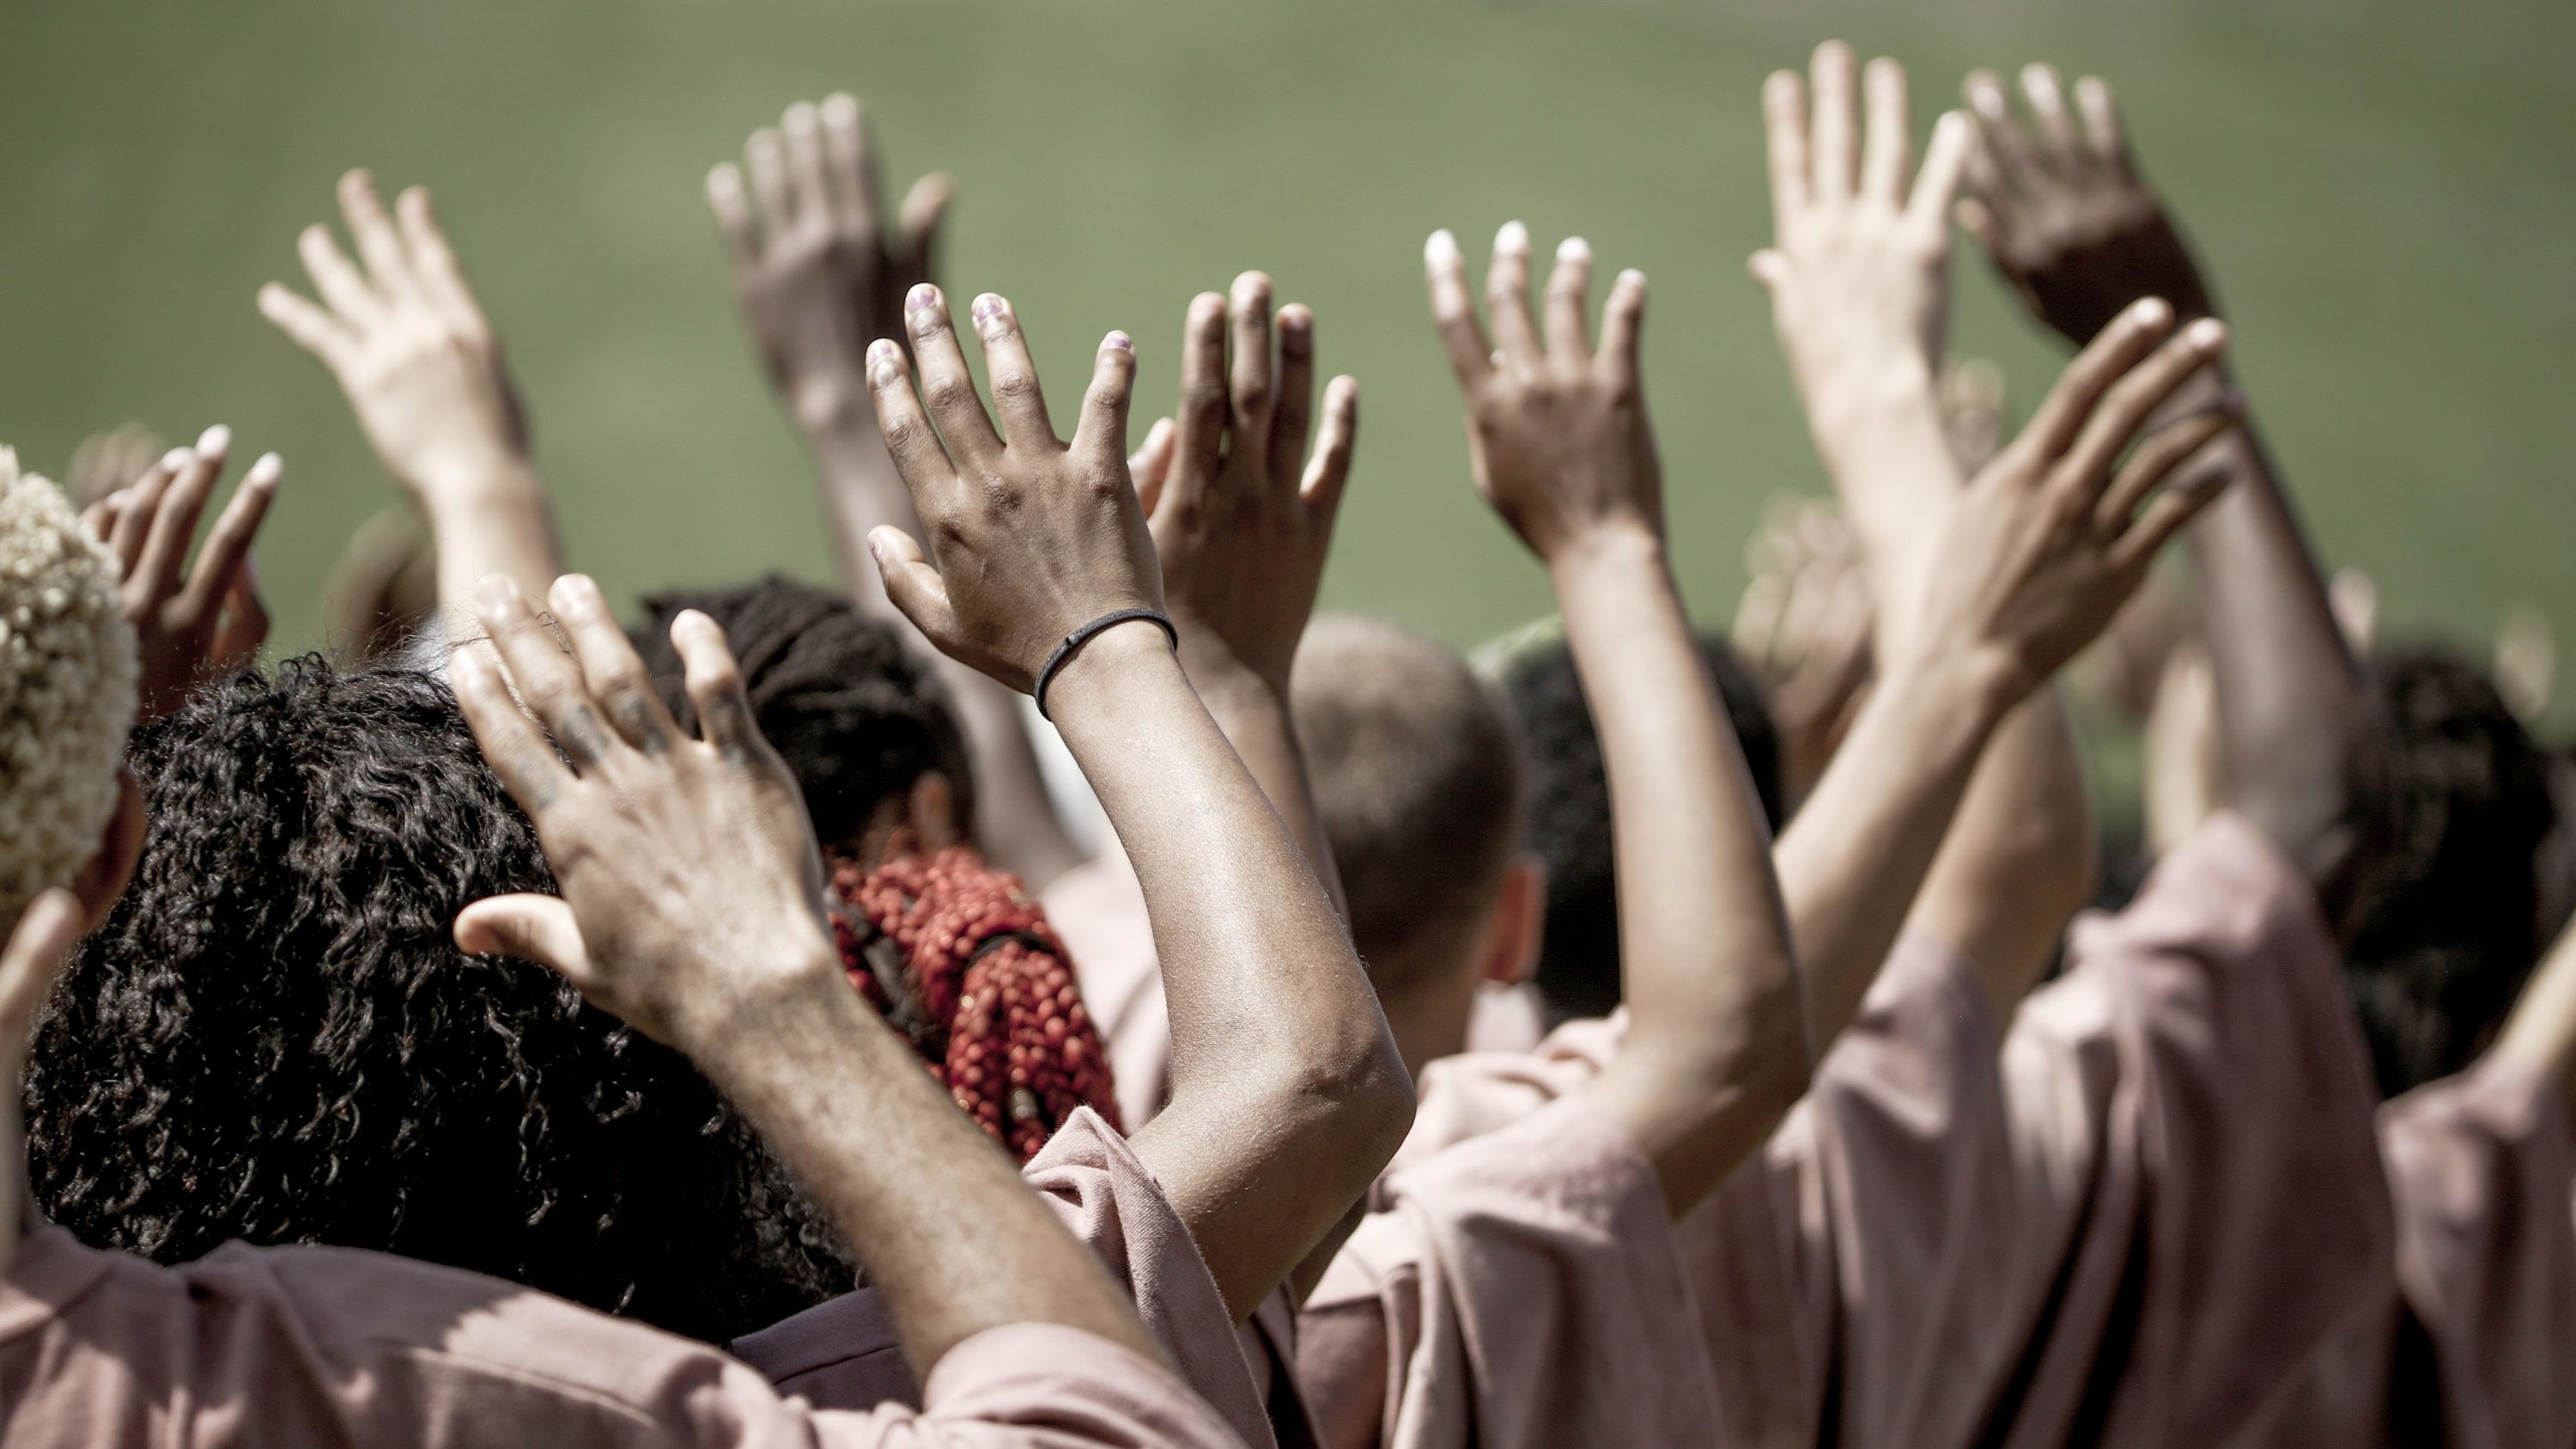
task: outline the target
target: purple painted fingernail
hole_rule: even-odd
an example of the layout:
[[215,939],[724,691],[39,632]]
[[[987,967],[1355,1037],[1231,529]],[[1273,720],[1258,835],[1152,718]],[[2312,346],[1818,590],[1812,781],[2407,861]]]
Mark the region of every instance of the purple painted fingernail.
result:
[[1000,315],[1004,309],[1004,301],[995,294],[985,293],[977,296],[970,309],[970,315],[978,323],[986,322]]
[[1122,331],[1114,330],[1105,337],[1105,345],[1116,350],[1132,352],[1132,339]]
[[938,288],[928,283],[919,283],[907,295],[906,308],[907,313],[917,313],[934,308],[939,304]]
[[901,350],[891,339],[878,339],[870,344],[865,357],[871,379],[881,384],[895,380],[901,365]]

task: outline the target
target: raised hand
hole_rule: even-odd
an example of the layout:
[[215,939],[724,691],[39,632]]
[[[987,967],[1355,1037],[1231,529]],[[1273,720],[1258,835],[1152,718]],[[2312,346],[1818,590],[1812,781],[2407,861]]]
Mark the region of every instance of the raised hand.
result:
[[136,631],[138,646],[138,721],[147,722],[175,711],[196,685],[249,663],[265,639],[270,621],[255,587],[250,550],[283,473],[278,455],[266,454],[253,464],[211,530],[192,570],[187,567],[187,551],[228,459],[229,428],[208,428],[193,449],[175,449],[147,468],[134,484],[91,505],[83,520],[119,559],[121,609]]
[[299,238],[301,257],[323,304],[272,283],[259,292],[260,311],[284,333],[333,372],[389,473],[433,509],[444,500],[476,497],[525,473],[529,454],[525,418],[488,323],[434,217],[427,191],[416,187],[403,192],[389,217],[369,173],[353,170],[341,179],[338,197],[361,262],[353,264],[325,225],[308,227]]
[[1729,635],[1736,651],[1762,680],[1764,696],[1780,737],[1780,766],[1788,799],[1801,799],[1821,775],[1848,728],[1871,675],[1875,602],[1857,538],[1839,508],[1819,500],[1784,494],[1771,501],[1764,525],[1748,546],[1749,583],[1737,607]]
[[836,977],[838,960],[824,915],[820,861],[795,778],[759,733],[719,626],[692,610],[673,620],[672,637],[704,738],[687,738],[660,703],[633,648],[591,580],[572,574],[557,581],[547,601],[572,653],[510,579],[486,579],[476,607],[491,644],[460,648],[450,667],[460,705],[494,771],[534,824],[563,895],[511,895],[476,901],[459,914],[453,932],[462,951],[532,959],[564,975],[590,1001],[660,1041],[696,1048],[709,1025],[789,985]]
[[897,334],[902,300],[913,285],[931,280],[939,227],[954,191],[945,175],[925,176],[908,191],[892,229],[885,224],[871,135],[857,100],[837,93],[818,106],[801,102],[787,108],[780,127],[757,130],[746,145],[744,167],[720,163],[707,177],[707,194],[733,266],[736,294],[746,328],[799,423],[811,429],[866,416],[864,369],[865,346],[873,339]]
[[968,371],[942,293],[925,282],[906,298],[907,327],[921,379],[917,394],[898,345],[883,338],[871,345],[867,365],[881,430],[929,537],[929,550],[898,527],[878,527],[868,537],[891,602],[941,650],[1017,690],[1030,690],[1046,661],[1074,630],[1117,611],[1164,607],[1159,563],[1127,468],[1126,419],[1134,372],[1133,342],[1121,331],[1104,337],[1071,443],[1057,438],[1018,318],[1006,299],[984,293],[971,304],[996,402],[989,415]]
[[1981,244],[2036,317],[2081,347],[2124,307],[2142,297],[2163,297],[2184,321],[2215,314],[2215,303],[2184,238],[2138,170],[2129,150],[2113,94],[2105,81],[2088,76],[2075,83],[2072,112],[2056,71],[2035,63],[2021,73],[2031,124],[2018,119],[1998,77],[1984,70],[1969,75],[1964,90],[1983,142],[1968,171],[1971,196],[1957,206],[1959,221]]
[[1530,243],[1526,227],[1512,221],[1498,231],[1486,287],[1493,337],[1478,320],[1458,245],[1446,229],[1432,234],[1425,255],[1432,310],[1465,401],[1471,460],[1477,490],[1549,567],[1606,532],[1663,537],[1662,474],[1643,394],[1637,354],[1647,283],[1635,269],[1619,273],[1603,309],[1600,339],[1593,343],[1587,312],[1593,254],[1579,237],[1562,243],[1547,288],[1543,335],[1529,304]]
[[1312,315],[1300,304],[1278,309],[1274,352],[1270,278],[1249,271],[1236,279],[1230,298],[1202,293],[1190,305],[1184,341],[1180,406],[1168,431],[1158,425],[1131,465],[1161,563],[1167,603],[1179,629],[1182,659],[1203,693],[1231,669],[1246,670],[1284,700],[1291,663],[1317,594],[1355,439],[1358,387],[1351,377],[1335,377],[1325,390],[1324,416],[1312,459],[1306,457],[1314,388]]
[[146,471],[168,451],[166,443],[149,427],[140,421],[128,421],[110,430],[87,437],[76,448],[62,478],[63,491],[76,507],[86,509],[140,480]]
[[2103,629],[2144,578],[2159,549],[2216,496],[2229,474],[2202,472],[2177,491],[2162,487],[2182,463],[2237,421],[2225,408],[2193,412],[2148,434],[2124,467],[2119,457],[2166,401],[2220,357],[2226,338],[2223,324],[2204,318],[2175,334],[2172,308],[2153,298],[2130,307],[2072,363],[2031,421],[1958,496],[1912,627],[1899,636],[1913,652],[1959,649],[2000,669],[2015,698],[2034,690]]
[[1812,125],[1807,91],[1793,71],[1773,74],[1763,95],[1776,232],[1775,245],[1750,259],[1751,273],[1771,292],[1777,329],[1812,410],[1866,409],[1894,387],[1910,389],[1938,373],[1948,312],[1948,212],[1972,138],[1965,117],[1945,116],[1936,126],[1918,174],[1912,153],[1907,83],[1902,67],[1881,57],[1865,71],[1866,144],[1854,124],[1854,55],[1836,40],[1814,54]]

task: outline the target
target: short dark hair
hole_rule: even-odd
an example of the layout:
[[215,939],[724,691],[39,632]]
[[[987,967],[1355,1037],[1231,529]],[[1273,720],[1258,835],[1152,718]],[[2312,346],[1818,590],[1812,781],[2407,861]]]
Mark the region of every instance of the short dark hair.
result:
[[721,625],[738,660],[756,722],[799,782],[818,838],[828,849],[859,838],[880,805],[903,798],[917,780],[936,770],[949,779],[960,831],[971,834],[975,791],[965,738],[943,686],[890,623],[863,617],[845,595],[772,576],[726,589],[666,592],[643,600],[648,620],[631,633],[658,692],[686,728],[695,728],[680,661],[669,640],[669,624],[682,610],[697,609]]
[[2464,1068],[2493,1040],[2538,958],[2537,853],[2555,818],[2547,758],[2483,672],[2452,649],[2418,646],[2382,654],[2374,663],[2379,692],[2394,728],[2392,768],[2396,844],[2367,889],[2347,959],[2347,975],[2381,1091],[2390,1096]]
[[[1570,651],[1560,638],[1526,645],[1510,657],[1503,670],[1503,689],[1517,717],[1530,764],[1524,839],[1547,869],[1547,917],[1536,983],[1554,1018],[1607,1015],[1621,1003],[1621,964],[1608,780],[1599,739]],[[1775,833],[1784,818],[1777,732],[1757,682],[1722,636],[1701,632],[1697,644],[1725,705],[1766,815]]]
[[686,1059],[587,1005],[563,979],[537,965],[459,953],[450,932],[463,905],[494,893],[556,890],[534,831],[485,764],[442,679],[410,671],[337,672],[318,655],[210,684],[179,711],[136,732],[130,754],[150,823],[131,888],[71,961],[37,1028],[27,1083],[29,1146],[37,1199],[51,1218],[91,1243],[181,1263],[231,1240],[369,1248],[483,1272],[712,1341],[762,1326],[851,1287],[847,1258],[785,1170]]
[[1382,995],[1402,993],[1487,914],[1517,844],[1521,790],[1518,740],[1504,708],[1454,649],[1388,620],[1329,614],[1312,622],[1296,659],[1291,689],[1296,726],[1309,762],[1318,811],[1342,878],[1355,943]]

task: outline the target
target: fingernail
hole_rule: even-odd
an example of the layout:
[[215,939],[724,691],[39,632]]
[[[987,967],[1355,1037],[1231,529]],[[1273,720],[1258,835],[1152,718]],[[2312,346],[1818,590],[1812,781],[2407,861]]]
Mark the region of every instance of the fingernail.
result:
[[916,314],[939,306],[939,290],[929,282],[915,285],[907,295],[906,310],[908,314]]
[[1497,234],[1495,244],[1497,252],[1525,253],[1529,245],[1529,236],[1527,228],[1522,222],[1515,220],[1502,225]]
[[1573,263],[1588,262],[1592,257],[1592,252],[1585,239],[1572,235],[1561,242],[1556,254],[1559,263]]
[[994,294],[986,293],[977,295],[970,308],[970,316],[980,324],[1000,315],[1004,308],[1003,299]]
[[1618,283],[1625,286],[1643,287],[1646,282],[1646,276],[1641,270],[1630,268],[1622,271],[1617,278]]
[[890,384],[897,379],[901,365],[901,351],[898,345],[889,339],[878,339],[870,344],[867,354],[867,363],[871,380],[880,385]]
[[825,119],[836,122],[843,122],[854,119],[857,115],[859,107],[854,97],[846,93],[836,93],[826,98],[822,106],[822,113]]
[[2186,339],[2193,347],[2206,349],[2215,347],[2224,340],[2225,332],[2224,325],[2215,318],[2204,318],[2192,324],[2186,332]]
[[282,457],[273,452],[260,457],[245,476],[243,487],[261,487],[274,485],[282,475]]
[[2132,314],[2139,324],[2149,326],[2162,325],[2171,318],[2171,306],[2159,297],[2147,297],[2135,304]]
[[229,428],[225,425],[218,424],[209,427],[201,435],[196,445],[196,452],[202,456],[210,456],[220,454],[228,448],[231,436]]
[[585,575],[567,575],[558,581],[557,590],[564,596],[565,612],[579,618],[595,618],[605,613],[605,599],[595,582]]
[[1112,330],[1103,341],[1107,347],[1121,351],[1132,352],[1132,340],[1129,335],[1119,330]]
[[1425,250],[1426,261],[1432,264],[1443,264],[1457,260],[1460,256],[1460,251],[1453,233],[1445,228],[1434,231],[1426,241]]
[[194,456],[188,448],[174,448],[164,455],[159,466],[165,470],[174,472],[188,466]]
[[881,564],[883,560],[882,550],[879,542],[875,535],[871,534],[867,540],[867,547],[872,559]]
[[516,597],[515,587],[505,575],[491,574],[480,578],[475,587],[475,596],[478,606],[486,611],[497,612],[507,607]]

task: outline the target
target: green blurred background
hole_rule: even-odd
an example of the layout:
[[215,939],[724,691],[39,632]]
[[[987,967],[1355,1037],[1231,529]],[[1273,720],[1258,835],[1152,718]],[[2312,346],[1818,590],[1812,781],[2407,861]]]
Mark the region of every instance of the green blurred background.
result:
[[[428,183],[512,353],[575,558],[621,599],[654,585],[832,566],[801,456],[737,333],[700,178],[791,100],[849,87],[871,106],[895,186],[930,168],[958,176],[946,275],[954,293],[1005,291],[1028,319],[1050,377],[1075,379],[1107,327],[1139,336],[1145,400],[1168,399],[1184,302],[1253,265],[1317,309],[1324,364],[1363,381],[1361,456],[1327,592],[1331,604],[1391,612],[1468,643],[1545,609],[1544,580],[1468,493],[1454,396],[1425,316],[1417,257],[1425,233],[1447,224],[1476,250],[1502,220],[1524,218],[1545,247],[1579,229],[1605,261],[1651,274],[1650,372],[1686,585],[1703,618],[1723,619],[1743,581],[1743,542],[1771,491],[1821,482],[1744,256],[1767,237],[1757,84],[1829,34],[1909,62],[1924,125],[1970,66],[2047,59],[2114,79],[2140,149],[2214,263],[2249,379],[2326,553],[2375,572],[2391,622],[2483,638],[2517,599],[2576,629],[2576,572],[2566,567],[2576,224],[2576,7],[2563,0],[2190,0],[2162,3],[1666,0],[945,3],[907,6],[827,0],[6,0],[0,35],[0,436],[52,471],[84,435],[136,417],[177,438],[227,420],[247,449],[285,452],[288,484],[259,556],[285,647],[317,643],[319,582],[351,529],[392,495],[329,380],[254,313],[258,283],[294,279],[294,232],[332,214],[332,178],[365,163],[389,184]],[[1968,256],[1956,350],[2001,360],[2025,409],[2056,362]]]

